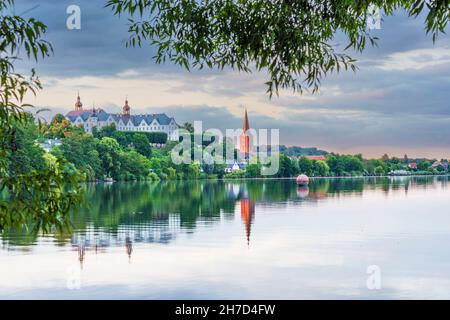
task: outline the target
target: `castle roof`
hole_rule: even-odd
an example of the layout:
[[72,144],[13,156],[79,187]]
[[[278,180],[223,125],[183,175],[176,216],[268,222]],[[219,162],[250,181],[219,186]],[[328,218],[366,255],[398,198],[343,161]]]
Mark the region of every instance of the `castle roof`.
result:
[[79,94],[77,97],[77,102],[75,105],[75,110],[69,112],[65,115],[71,122],[75,122],[79,116],[85,123],[90,117],[96,117],[100,121],[105,122],[111,117],[117,123],[121,120],[126,126],[131,122],[133,126],[139,126],[143,121],[149,126],[155,119],[159,125],[168,125],[175,119],[172,117],[168,117],[165,113],[153,114],[148,114],[130,115],[130,107],[126,98],[125,103],[123,108],[123,112],[115,114],[107,112],[99,108],[95,109],[95,108],[83,110]]
[[[110,115],[116,123],[121,120],[126,126],[130,120],[134,126],[139,126],[143,120],[149,125],[156,119],[159,125],[169,125],[174,118],[172,117],[168,117],[165,113],[153,114],[131,115],[115,114],[111,114],[107,112],[102,109],[97,109],[95,114],[99,121],[107,121]],[[86,121],[89,117],[93,116],[93,110],[80,110],[76,111],[71,111],[66,114],[66,116],[69,120],[73,122],[80,116],[83,121]]]

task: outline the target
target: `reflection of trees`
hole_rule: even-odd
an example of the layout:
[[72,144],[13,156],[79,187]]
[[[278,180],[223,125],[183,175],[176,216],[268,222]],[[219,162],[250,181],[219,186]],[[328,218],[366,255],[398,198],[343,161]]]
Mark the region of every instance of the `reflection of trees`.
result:
[[[124,246],[131,256],[133,242],[155,242],[163,244],[172,241],[180,231],[193,233],[200,221],[202,225],[214,224],[221,219],[233,218],[236,205],[241,209],[240,215],[249,237],[251,225],[254,221],[256,203],[260,206],[277,204],[278,209],[291,203],[313,202],[335,196],[361,195],[363,191],[380,190],[387,192],[402,192],[414,189],[447,187],[449,177],[401,177],[403,178],[331,179],[313,179],[308,188],[299,189],[293,180],[273,180],[223,181],[193,181],[158,183],[143,182],[87,185],[86,196],[89,206],[72,214],[74,233],[59,231],[52,235],[55,244],[60,245],[71,243],[76,251],[80,244],[88,250],[97,250],[110,246]],[[14,245],[13,251],[19,249],[26,250],[28,245],[35,243],[40,240],[37,235],[28,233],[24,227],[20,230],[15,229],[5,230],[2,234],[1,240],[4,245]]]

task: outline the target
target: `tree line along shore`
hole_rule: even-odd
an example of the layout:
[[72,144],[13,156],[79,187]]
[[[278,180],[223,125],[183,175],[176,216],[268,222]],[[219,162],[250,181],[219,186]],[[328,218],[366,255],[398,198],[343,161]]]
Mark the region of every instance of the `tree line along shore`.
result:
[[[83,128],[71,125],[62,115],[58,114],[48,123],[34,121],[18,122],[15,126],[16,131],[15,152],[8,155],[9,168],[10,174],[22,174],[40,170],[59,159],[65,161],[64,170],[81,173],[87,181],[177,180],[194,179],[270,178],[288,178],[303,174],[312,177],[338,177],[404,175],[435,175],[448,173],[448,161],[444,159],[411,159],[406,156],[402,158],[391,157],[384,155],[378,159],[365,159],[360,155],[341,155],[311,148],[285,147],[280,148],[278,173],[270,176],[261,176],[262,163],[252,159],[244,168],[227,172],[227,163],[211,164],[193,162],[189,164],[174,164],[171,158],[171,150],[179,142],[167,141],[167,134],[160,132],[145,133],[141,132],[124,132],[116,130],[114,126],[105,127],[99,130],[94,130],[92,135],[84,132]],[[223,149],[232,148],[234,153],[238,152],[231,143],[223,142]],[[319,152],[322,157],[311,157],[306,153]],[[193,145],[192,148],[206,148],[208,142],[201,145]],[[34,120],[32,115],[28,114],[29,120]]]

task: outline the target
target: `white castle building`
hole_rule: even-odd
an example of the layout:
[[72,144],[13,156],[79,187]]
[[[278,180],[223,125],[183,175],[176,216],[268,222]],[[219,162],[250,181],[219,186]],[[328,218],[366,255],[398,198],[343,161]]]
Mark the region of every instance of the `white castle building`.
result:
[[146,114],[132,115],[128,101],[126,99],[122,114],[117,114],[109,113],[100,108],[84,109],[78,94],[74,110],[66,114],[66,118],[74,125],[82,125],[86,132],[92,133],[92,129],[95,127],[99,129],[112,124],[115,124],[117,130],[121,131],[164,132],[168,134],[168,140],[175,141],[179,140],[178,131],[178,125],[173,117],[168,117],[165,113],[155,114]]

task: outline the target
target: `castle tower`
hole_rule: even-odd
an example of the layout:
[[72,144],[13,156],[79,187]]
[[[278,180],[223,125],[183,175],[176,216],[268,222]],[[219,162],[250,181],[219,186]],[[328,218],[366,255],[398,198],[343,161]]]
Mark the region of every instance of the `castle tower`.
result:
[[123,115],[126,116],[130,116],[130,109],[131,109],[128,103],[128,102],[127,98],[125,101],[125,105],[123,107]]
[[242,134],[240,138],[240,152],[242,157],[244,161],[249,161],[250,159],[250,153],[251,149],[250,142],[250,138],[247,131],[250,129],[249,124],[247,112],[246,108],[245,110],[244,121],[243,130]]
[[86,132],[92,133],[92,129],[95,127],[98,127],[98,116],[97,111],[99,110],[95,108],[95,104],[93,103],[92,111],[91,112],[86,124],[85,128]]
[[78,92],[77,100],[75,104],[75,111],[81,111],[84,109],[82,108],[83,104],[81,102],[80,97]]

